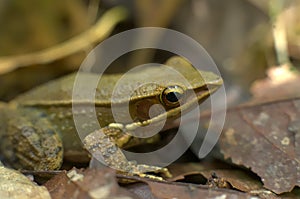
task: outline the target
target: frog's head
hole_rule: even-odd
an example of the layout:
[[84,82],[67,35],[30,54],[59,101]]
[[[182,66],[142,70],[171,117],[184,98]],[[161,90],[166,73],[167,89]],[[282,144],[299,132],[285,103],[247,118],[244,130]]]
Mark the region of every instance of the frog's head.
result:
[[[131,116],[136,121],[140,121],[146,124],[161,120],[159,118],[167,117],[169,119],[178,118],[182,113],[186,113],[194,107],[201,103],[217,90],[224,83],[221,77],[211,72],[201,71],[196,69],[188,62],[184,59],[179,57],[173,57],[167,61],[166,65],[175,70],[175,73],[170,73],[166,76],[163,71],[161,71],[155,75],[149,73],[154,79],[153,83],[145,83],[136,90],[131,102],[130,109]],[[152,106],[154,105],[161,105],[159,106]],[[153,68],[151,72],[153,72]]]

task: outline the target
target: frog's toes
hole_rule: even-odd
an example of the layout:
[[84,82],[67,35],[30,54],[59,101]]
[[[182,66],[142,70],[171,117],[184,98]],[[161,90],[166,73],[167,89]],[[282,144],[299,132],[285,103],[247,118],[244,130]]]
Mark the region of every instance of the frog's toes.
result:
[[109,136],[107,136],[108,128],[103,128],[92,133],[85,137],[83,141],[85,148],[91,152],[94,158],[98,160],[103,160],[107,166],[111,167],[121,172],[126,173],[130,175],[137,175],[141,177],[146,177],[154,179],[161,179],[163,178],[153,175],[147,173],[158,173],[163,175],[163,176],[168,178],[172,176],[166,167],[164,168],[150,165],[138,164],[134,161],[128,161],[126,157],[123,153],[121,149],[117,146]]

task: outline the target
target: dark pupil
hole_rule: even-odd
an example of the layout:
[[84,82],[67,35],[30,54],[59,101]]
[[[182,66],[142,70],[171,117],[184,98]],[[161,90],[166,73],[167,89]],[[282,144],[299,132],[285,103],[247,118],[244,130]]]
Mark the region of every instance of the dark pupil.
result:
[[166,97],[166,98],[168,101],[173,103],[178,101],[178,99],[180,99],[182,95],[183,94],[181,94],[177,92],[171,92],[167,94]]

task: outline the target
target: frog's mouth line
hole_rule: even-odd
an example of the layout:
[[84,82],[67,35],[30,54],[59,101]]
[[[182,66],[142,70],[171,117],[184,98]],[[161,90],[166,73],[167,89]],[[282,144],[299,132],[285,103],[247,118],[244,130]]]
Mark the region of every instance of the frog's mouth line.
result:
[[184,104],[178,107],[169,110],[150,119],[129,124],[124,127],[128,130],[134,130],[139,127],[147,126],[151,124],[157,124],[155,123],[165,122],[165,118],[167,118],[167,120],[171,119],[175,119],[186,113],[190,110],[198,105],[204,101],[211,95],[216,91],[217,91],[220,86],[219,84],[214,85],[214,84],[200,88],[193,92],[196,94],[196,98],[194,94],[186,99]]
[[186,102],[182,105],[167,112],[164,114],[167,114],[168,119],[171,118],[178,116],[179,115],[175,113],[181,112],[181,115],[185,114],[187,112],[200,104],[208,98],[215,92],[218,90],[219,86],[220,85],[212,85],[209,87],[205,86],[205,87],[197,89],[194,93],[196,95],[194,95],[187,97]]

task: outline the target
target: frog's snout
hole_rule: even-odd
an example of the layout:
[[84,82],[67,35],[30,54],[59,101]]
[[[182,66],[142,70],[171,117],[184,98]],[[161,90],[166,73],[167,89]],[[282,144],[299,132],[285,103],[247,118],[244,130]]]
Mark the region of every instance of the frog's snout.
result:
[[206,88],[210,93],[214,93],[217,89],[223,85],[223,80],[220,76],[214,75],[212,79],[212,77],[208,80],[206,80]]
[[212,89],[221,87],[223,84],[223,79],[222,78],[218,76],[216,79],[212,80],[208,83],[207,84],[208,89],[211,90]]

